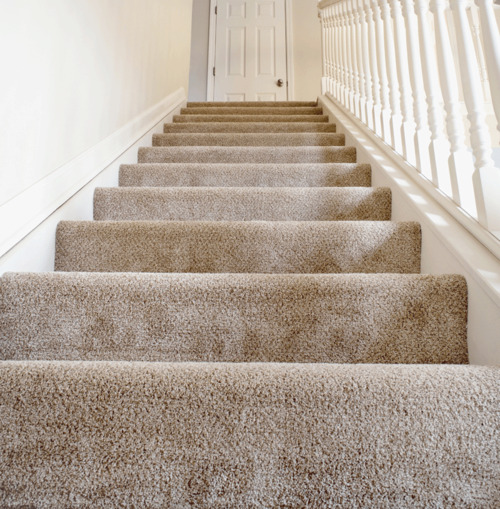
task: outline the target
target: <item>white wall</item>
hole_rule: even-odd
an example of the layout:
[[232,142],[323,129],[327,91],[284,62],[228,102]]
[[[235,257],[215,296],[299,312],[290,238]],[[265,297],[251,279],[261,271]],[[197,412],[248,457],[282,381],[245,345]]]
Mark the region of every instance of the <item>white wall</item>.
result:
[[[291,0],[292,24],[294,81],[293,96],[294,100],[315,100],[321,93],[321,33],[316,0]],[[193,0],[193,27],[191,47],[191,66],[189,84],[189,101],[205,101],[207,90],[207,69],[209,30],[209,0]]]
[[0,82],[0,222],[0,255],[26,234],[26,225],[36,226],[68,198],[68,192],[74,193],[105,167],[96,168],[91,161],[86,169],[61,175],[57,173],[68,164],[125,128],[129,128],[148,111],[157,116],[156,107],[177,90],[188,85],[191,15],[191,1],[181,0],[18,0],[2,3],[0,19],[0,62],[3,76]]
[[294,100],[314,100],[320,95],[321,91],[322,57],[321,48],[321,32],[320,21],[318,17],[317,0],[292,0],[293,29],[294,83]]
[[207,86],[209,31],[209,16],[210,0],[193,0],[192,31],[190,68],[189,81],[189,92],[188,97],[190,101],[206,101]]

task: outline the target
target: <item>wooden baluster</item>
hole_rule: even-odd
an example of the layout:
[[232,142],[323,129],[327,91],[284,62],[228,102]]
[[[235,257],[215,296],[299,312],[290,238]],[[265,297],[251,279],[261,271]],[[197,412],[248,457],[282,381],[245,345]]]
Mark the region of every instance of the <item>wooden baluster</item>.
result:
[[335,69],[335,62],[332,43],[332,20],[330,14],[330,10],[331,9],[327,8],[326,13],[326,18],[327,26],[326,24],[327,34],[326,42],[328,49],[329,54],[328,77],[328,84],[327,88],[329,93],[332,93],[333,89],[332,88],[332,83],[334,75]]
[[379,0],[372,0],[373,18],[375,26],[377,53],[377,58],[378,72],[380,80],[380,89],[382,106],[381,115],[381,124],[382,138],[387,144],[391,145],[393,144],[391,135],[390,124],[390,118],[391,114],[390,109],[387,72],[387,67],[385,55],[385,45],[382,20],[381,17],[381,10],[379,4]]
[[382,138],[381,115],[382,108],[381,104],[380,85],[377,63],[376,35],[375,30],[375,23],[373,17],[373,12],[371,0],[363,0],[365,4],[368,27],[369,66],[371,71],[372,81],[372,86],[373,108],[371,114],[373,119],[372,122],[375,133]]
[[346,20],[347,36],[347,48],[349,71],[349,99],[350,111],[357,116],[356,99],[356,84],[355,61],[355,47],[353,43],[354,37],[354,32],[352,10],[351,4],[349,0],[345,0],[344,4]]
[[473,163],[472,154],[466,149],[464,128],[460,110],[460,104],[458,84],[445,14],[447,4],[446,0],[431,0],[431,11],[434,15],[435,25],[436,46],[438,63],[439,75],[446,114],[446,125],[448,137],[451,145],[450,154],[448,161],[448,165],[450,173],[451,190],[453,200],[473,216],[477,215],[472,183]]
[[325,13],[325,9],[319,11],[319,13],[321,28],[322,56],[322,72],[321,89],[321,93],[324,94],[326,93],[327,65],[327,56],[326,51],[327,47],[326,42],[326,28]]
[[406,29],[408,58],[410,79],[413,95],[413,100],[414,116],[416,124],[416,129],[414,141],[416,160],[416,166],[419,171],[428,178],[432,178],[430,162],[430,157],[428,148],[430,143],[430,132],[428,125],[425,104],[424,90],[418,36],[418,25],[413,4],[413,0],[402,0],[403,14]]
[[394,48],[395,44],[392,27],[392,22],[388,0],[379,0],[382,15],[386,45],[385,46],[386,53],[387,71],[389,86],[389,94],[391,113],[390,123],[392,146],[398,153],[403,154],[402,146],[401,133],[402,118],[400,107],[400,94],[396,71],[395,52]]
[[479,10],[481,28],[484,44],[484,53],[486,62],[490,91],[497,121],[497,128],[500,132],[500,38],[499,31],[493,7],[493,0],[475,0]]
[[337,100],[341,100],[342,80],[342,72],[343,72],[341,59],[340,42],[340,24],[335,6],[331,6],[332,18],[335,29],[333,40],[334,50],[335,59],[337,63],[337,71],[335,89],[335,96]]
[[364,98],[365,98],[363,115],[366,123],[370,129],[374,130],[373,113],[372,76],[370,66],[369,43],[368,23],[367,7],[364,0],[358,0],[358,6],[360,17],[360,25],[363,69],[364,85]]
[[498,204],[498,189],[500,189],[500,171],[495,168],[491,155],[491,139],[485,119],[484,106],[484,98],[482,92],[477,62],[474,49],[472,36],[466,13],[468,0],[455,0],[450,3],[455,22],[457,47],[460,55],[459,63],[462,86],[470,124],[470,134],[473,154],[475,159],[475,170],[473,176],[473,183],[479,222],[491,231],[500,230],[500,208]]
[[402,116],[401,136],[402,142],[403,157],[412,165],[416,166],[414,139],[415,133],[415,125],[412,114],[412,99],[407,58],[406,37],[402,13],[400,0],[390,0],[391,12],[393,20],[395,39],[395,48],[398,80],[400,87],[400,97]]
[[469,22],[474,43],[474,47],[479,69],[480,80],[483,90],[483,95],[485,98],[489,98],[489,92],[487,71],[481,35],[481,23],[479,17],[479,8],[470,0],[469,5],[468,14]]
[[429,0],[415,0],[415,7],[419,28],[420,49],[424,84],[427,99],[429,128],[431,132],[431,142],[429,147],[430,155],[432,182],[439,188],[451,197],[452,194],[450,176],[448,168],[449,143],[444,136],[444,132],[443,111],[439,100],[440,90],[436,80],[437,68],[437,63],[434,56],[429,28],[429,20],[427,17],[428,12]]
[[353,8],[353,13],[355,29],[355,43],[357,67],[358,79],[359,111],[358,116],[363,123],[367,124],[366,109],[366,87],[365,66],[363,56],[363,40],[360,8],[358,0],[352,0]]
[[347,109],[351,110],[351,102],[350,102],[352,87],[352,81],[350,64],[349,49],[349,45],[348,41],[349,37],[348,24],[348,19],[346,13],[346,6],[344,2],[341,2],[339,5],[340,12],[342,20],[343,34],[342,39],[342,43],[344,66],[345,87],[344,94],[344,105]]

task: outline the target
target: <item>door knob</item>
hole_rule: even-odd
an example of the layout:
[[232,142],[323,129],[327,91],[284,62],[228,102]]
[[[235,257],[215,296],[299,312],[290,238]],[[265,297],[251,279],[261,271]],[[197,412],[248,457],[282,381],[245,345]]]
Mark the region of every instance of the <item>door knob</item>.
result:
[[278,87],[282,87],[284,84],[284,83],[283,79],[278,79],[277,84]]

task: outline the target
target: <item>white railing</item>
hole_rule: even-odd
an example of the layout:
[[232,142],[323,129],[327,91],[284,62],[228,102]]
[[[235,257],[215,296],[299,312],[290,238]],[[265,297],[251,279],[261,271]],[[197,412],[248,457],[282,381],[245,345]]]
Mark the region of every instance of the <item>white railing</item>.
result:
[[457,207],[477,220],[481,226],[500,238],[500,169],[494,165],[492,150],[500,151],[500,38],[494,0],[353,0],[322,0],[318,4],[322,28],[323,56],[322,90],[362,122],[435,186],[437,192],[446,194]]

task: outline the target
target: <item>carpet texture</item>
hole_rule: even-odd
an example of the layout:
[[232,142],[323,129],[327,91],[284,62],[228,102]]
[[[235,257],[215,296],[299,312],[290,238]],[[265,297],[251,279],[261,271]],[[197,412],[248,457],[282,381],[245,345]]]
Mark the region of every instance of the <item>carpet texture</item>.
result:
[[246,188],[182,187],[164,188],[124,187],[122,188],[96,188],[94,195],[94,220],[136,220],[245,221],[250,220],[273,221],[320,221],[343,220],[391,220],[391,193],[389,188],[345,188]]
[[277,122],[290,122],[294,123],[301,122],[322,122],[327,123],[329,120],[327,115],[296,115],[248,114],[244,115],[228,114],[221,114],[214,110],[212,114],[204,114],[196,115],[192,114],[186,115],[173,115],[173,123],[184,122],[190,123],[195,122],[200,122],[204,123],[209,122],[258,122],[262,123]]
[[218,133],[262,133],[295,132],[304,133],[313,132],[336,132],[336,124],[316,122],[274,122],[270,123],[258,122],[194,122],[192,123],[168,123],[164,125],[164,133],[197,132]]
[[467,366],[261,364],[20,362],[1,362],[0,367],[0,407],[2,411],[2,447],[0,451],[0,500],[4,506],[36,503],[36,508],[71,507],[326,507],[387,508],[472,507],[494,509],[499,502],[499,369]]
[[371,168],[368,164],[343,163],[259,164],[252,163],[230,164],[204,163],[144,163],[142,164],[127,164],[121,165],[119,175],[119,185],[135,187],[139,186],[176,187],[194,186],[203,187],[209,186],[214,187],[350,187],[371,186]]
[[92,222],[64,221],[59,223],[56,234],[55,270],[64,271],[132,272],[269,273],[347,273],[351,272],[378,273],[384,272],[405,273],[416,273],[420,271],[420,255],[421,239],[420,226],[416,223],[373,222],[367,221],[268,222],[204,221],[106,221]]
[[467,363],[466,321],[467,309],[467,290],[464,278],[456,276],[399,275],[395,274],[365,275],[219,274],[126,274],[55,273],[51,274],[8,274],[0,287],[0,358],[16,360],[105,360],[160,361],[392,363]]
[[[270,107],[262,107],[254,106],[250,107],[244,106],[231,106],[227,107],[221,106],[217,108],[217,114],[222,115],[283,115],[287,116],[294,115],[322,115],[323,111],[321,107],[282,107],[278,106]],[[213,107],[192,107],[181,108],[180,115],[202,115],[206,114],[210,115],[214,113]]]
[[328,147],[307,146],[263,147],[239,147],[203,146],[199,147],[188,146],[184,147],[140,147],[138,153],[138,163],[196,163],[202,161],[206,163],[324,163],[356,163],[356,149],[352,147],[326,146]]
[[345,145],[345,137],[343,134],[327,133],[269,133],[264,134],[256,133],[209,133],[153,134],[153,146],[254,146],[258,147],[263,146],[341,146]]
[[96,188],[93,221],[63,221],[57,226],[54,273],[11,273],[0,276],[0,508],[315,508],[392,509],[465,508],[498,509],[500,505],[500,368],[467,366],[467,283],[461,275],[421,275],[421,229],[418,223],[391,221],[391,190],[371,187],[371,166],[356,163],[356,148],[343,146],[345,140],[315,101],[275,103],[190,103],[152,141],[157,146],[139,148],[138,163],[120,166],[119,189]]

